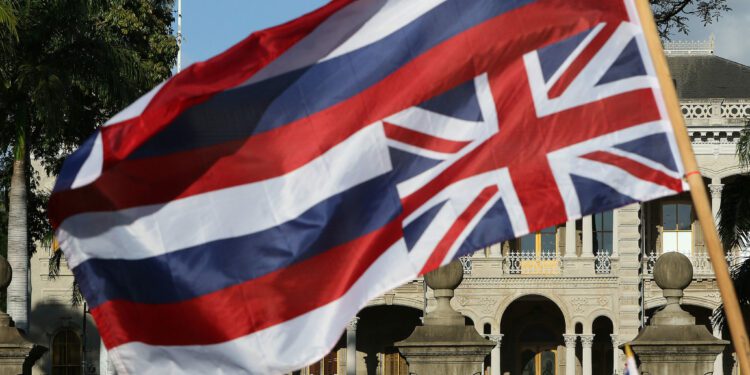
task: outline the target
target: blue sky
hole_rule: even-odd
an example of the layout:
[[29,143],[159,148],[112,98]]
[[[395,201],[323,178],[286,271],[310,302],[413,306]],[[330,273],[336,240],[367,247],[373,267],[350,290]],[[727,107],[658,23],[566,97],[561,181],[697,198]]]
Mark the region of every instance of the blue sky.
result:
[[[266,28],[295,18],[325,4],[328,0],[182,0],[183,12],[183,67],[195,62],[204,60],[221,52],[241,40],[254,31]],[[706,40],[712,32],[716,36],[716,54],[750,66],[750,39],[746,35],[750,27],[750,0],[728,0],[728,4],[734,11],[725,14],[719,21],[707,27],[698,22],[690,22],[691,33],[687,37],[681,34],[673,36],[673,40]]]
[[195,62],[205,60],[227,49],[255,31],[267,28],[282,23],[300,16],[325,4],[328,0],[182,0],[183,18],[183,67]]

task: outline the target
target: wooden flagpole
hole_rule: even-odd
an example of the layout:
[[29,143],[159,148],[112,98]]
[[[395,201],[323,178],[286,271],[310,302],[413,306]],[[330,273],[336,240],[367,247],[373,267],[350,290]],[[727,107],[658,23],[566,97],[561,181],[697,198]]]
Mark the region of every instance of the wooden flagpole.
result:
[[695,210],[702,229],[724,306],[725,313],[731,334],[731,338],[739,361],[742,374],[750,374],[750,344],[734,286],[730,277],[729,271],[722,245],[719,239],[709,203],[704,183],[698,167],[689,137],[685,127],[677,95],[669,71],[648,0],[635,0],[651,57],[654,63],[671,123],[673,127],[677,144],[686,173],[685,177],[690,187],[690,191]]

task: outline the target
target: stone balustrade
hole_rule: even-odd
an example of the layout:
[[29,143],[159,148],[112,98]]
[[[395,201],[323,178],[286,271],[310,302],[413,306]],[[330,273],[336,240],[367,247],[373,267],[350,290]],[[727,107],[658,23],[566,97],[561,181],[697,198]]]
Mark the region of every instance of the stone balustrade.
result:
[[[472,255],[458,257],[462,265],[464,274],[468,277],[475,276],[487,277],[504,275],[529,276],[559,276],[572,275],[576,276],[591,275],[612,275],[613,266],[616,260],[608,250],[594,250],[595,256],[591,257],[567,257],[553,250],[531,251],[520,251],[514,250],[500,256],[493,256],[487,257],[479,253]],[[496,264],[494,273],[490,276],[484,272],[486,263]],[[480,262],[482,270],[480,275],[474,273],[476,262]],[[564,272],[567,265],[568,271]]]
[[[714,273],[710,258],[705,251],[697,251],[692,254],[685,254],[692,263],[694,272],[694,277],[707,278],[714,278]],[[726,254],[725,258],[730,268],[740,264],[749,258],[750,258],[750,250],[734,250]],[[655,262],[658,257],[658,253],[655,251],[651,251],[643,258],[645,274],[648,275],[652,275]]]
[[713,118],[736,119],[746,119],[750,118],[750,100],[744,99],[736,99],[694,100],[685,99],[681,101],[682,114],[687,119],[708,119]]

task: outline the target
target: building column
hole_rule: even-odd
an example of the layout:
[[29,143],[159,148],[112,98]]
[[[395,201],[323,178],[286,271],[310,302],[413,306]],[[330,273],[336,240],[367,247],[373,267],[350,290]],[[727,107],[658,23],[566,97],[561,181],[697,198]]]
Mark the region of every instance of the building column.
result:
[[613,367],[612,374],[617,374],[618,370],[618,369],[622,368],[620,365],[619,346],[618,335],[616,334],[610,334],[611,337],[613,349]]
[[584,216],[582,220],[582,257],[594,257],[593,240],[593,219],[591,215],[587,216]]
[[719,220],[718,213],[721,203],[722,192],[724,185],[719,183],[713,184],[709,184],[709,187],[711,194],[712,201],[711,202],[712,213],[717,224],[718,224]]
[[620,209],[614,209],[612,212],[612,234],[613,240],[611,257],[614,258],[619,255],[619,240],[618,242],[619,236],[619,220],[618,218]]
[[504,334],[491,335],[487,335],[488,339],[496,343],[495,347],[491,351],[490,375],[501,375],[501,342]]
[[583,368],[582,375],[592,375],[592,347],[594,338],[594,334],[580,334],[583,351],[583,361],[582,368]]
[[577,256],[576,251],[576,224],[575,220],[566,222],[565,233],[565,253],[564,258],[573,258]]
[[[723,352],[719,353],[714,363],[714,368],[713,375],[723,375]],[[716,338],[721,339],[721,331],[717,326],[713,327],[713,334]]]
[[346,375],[356,375],[356,361],[357,357],[356,344],[356,331],[357,323],[360,317],[354,317],[348,324],[346,331],[347,344],[346,357]]
[[575,361],[576,357],[575,352],[576,351],[577,335],[575,334],[564,334],[563,336],[566,348],[566,352],[565,356],[566,360],[566,368],[565,375],[575,375],[576,371]]

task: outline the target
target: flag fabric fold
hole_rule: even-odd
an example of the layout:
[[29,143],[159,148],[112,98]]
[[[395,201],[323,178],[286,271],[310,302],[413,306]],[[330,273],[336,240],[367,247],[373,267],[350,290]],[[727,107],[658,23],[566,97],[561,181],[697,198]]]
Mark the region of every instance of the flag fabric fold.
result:
[[372,298],[471,251],[583,216],[684,191],[683,170],[633,0],[338,0],[289,23],[256,33],[220,55],[183,70],[115,116],[66,160],[50,200],[48,215],[119,374],[214,373],[280,374],[298,369],[325,355],[337,342],[347,322]]

